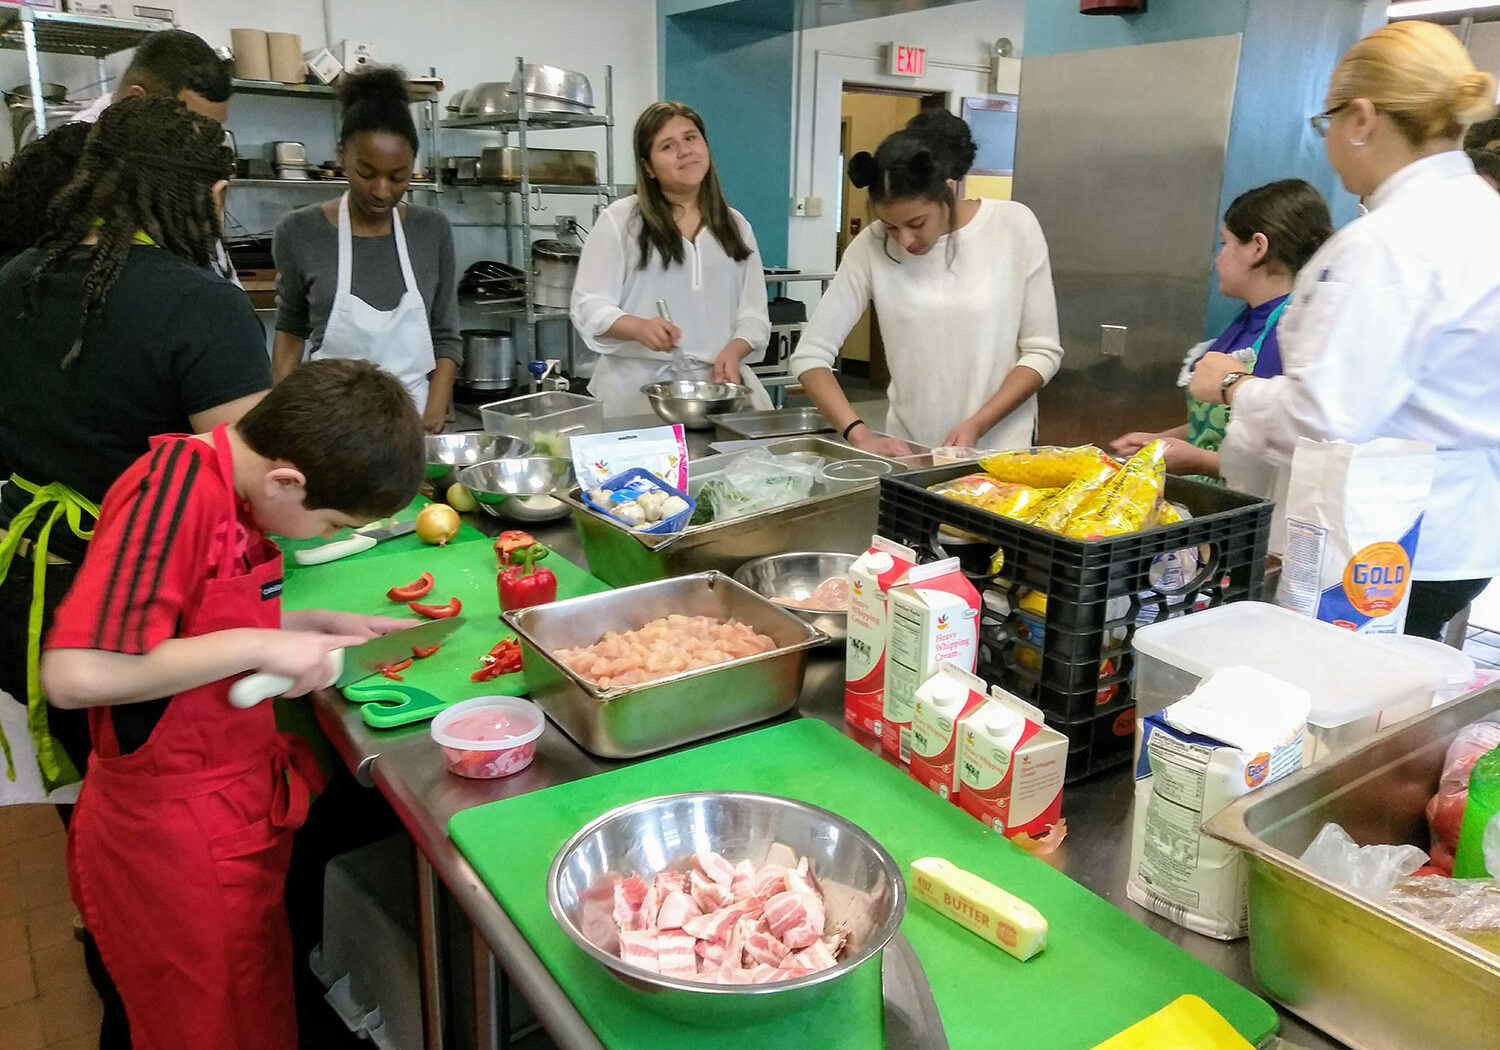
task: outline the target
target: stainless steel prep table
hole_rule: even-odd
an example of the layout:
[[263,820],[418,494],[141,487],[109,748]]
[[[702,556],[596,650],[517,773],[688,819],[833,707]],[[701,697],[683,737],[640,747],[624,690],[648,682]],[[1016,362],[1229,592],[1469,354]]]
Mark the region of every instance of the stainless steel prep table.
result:
[[[597,1038],[446,833],[448,819],[459,810],[588,776],[622,764],[590,756],[552,724],[539,740],[535,762],[520,774],[495,780],[470,780],[448,774],[425,723],[399,730],[375,731],[334,691],[316,695],[317,716],[342,758],[366,785],[376,786],[386,797],[419,847],[419,936],[428,1050],[443,1047],[436,1004],[453,979],[443,980],[437,963],[436,878],[441,880],[473,926],[477,958],[482,947],[492,954],[558,1045],[566,1050],[603,1050]],[[1063,810],[1070,831],[1061,849],[1048,862],[1225,975],[1255,990],[1246,941],[1220,942],[1195,934],[1143,910],[1125,897],[1133,783],[1128,769],[1121,769],[1066,788]],[[804,716],[821,718],[878,751],[878,744],[846,728],[843,719],[843,658],[839,651],[811,658],[798,711]],[[473,972],[477,1045],[486,1050],[497,1043],[493,961],[483,956]],[[530,528],[537,538],[564,556],[582,565],[581,549],[571,520]],[[1283,1039],[1308,1050],[1348,1050],[1280,1009]],[[499,526],[493,518],[475,524]]]

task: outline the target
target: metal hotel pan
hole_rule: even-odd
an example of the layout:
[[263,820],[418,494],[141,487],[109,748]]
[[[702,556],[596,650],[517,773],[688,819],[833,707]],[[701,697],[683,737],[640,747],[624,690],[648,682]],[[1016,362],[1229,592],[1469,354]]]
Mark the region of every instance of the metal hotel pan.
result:
[[[711,571],[503,613],[503,618],[520,639],[531,699],[583,749],[605,758],[631,758],[687,743],[783,714],[795,705],[802,688],[808,649],[826,642],[826,636],[788,611],[720,573]],[[608,631],[625,632],[672,613],[737,620],[774,639],[776,649],[709,668],[675,674],[638,686],[602,688],[576,674],[553,655],[556,650],[594,644]]]
[[1317,874],[1297,859],[1326,822],[1340,823],[1359,844],[1412,843],[1427,849],[1429,838],[1423,808],[1436,789],[1446,749],[1462,726],[1500,713],[1500,687],[1493,687],[1425,713],[1373,738],[1368,744],[1311,767],[1237,801],[1205,824],[1206,832],[1243,849],[1249,858],[1249,917],[1251,958],[1257,980],[1273,998],[1355,1050],[1493,1050],[1500,1042],[1500,957],[1462,938]]

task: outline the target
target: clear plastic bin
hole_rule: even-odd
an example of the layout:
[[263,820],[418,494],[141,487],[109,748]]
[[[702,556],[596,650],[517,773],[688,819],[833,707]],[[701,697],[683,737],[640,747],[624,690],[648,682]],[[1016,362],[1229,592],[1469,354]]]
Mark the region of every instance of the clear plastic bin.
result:
[[1308,763],[1374,735],[1378,731],[1430,708],[1435,684],[1429,663],[1395,647],[1270,604],[1251,601],[1233,603],[1141,627],[1135,632],[1137,721],[1136,751],[1139,755],[1141,720],[1186,696],[1211,669],[1234,665],[1250,666],[1308,690],[1312,700],[1303,761]]
[[590,396],[560,391],[546,391],[482,405],[480,409],[483,431],[509,435],[531,442],[536,447],[536,454],[566,457],[570,454],[570,440],[573,435],[603,432],[604,426],[603,402]]

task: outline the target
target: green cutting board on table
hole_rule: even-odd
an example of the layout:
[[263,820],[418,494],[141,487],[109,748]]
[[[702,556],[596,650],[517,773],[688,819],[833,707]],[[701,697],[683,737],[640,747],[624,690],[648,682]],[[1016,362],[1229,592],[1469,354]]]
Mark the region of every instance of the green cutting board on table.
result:
[[[415,532],[380,542],[368,550],[339,559],[344,562],[371,560],[431,548],[416,537]],[[353,530],[343,529],[330,539],[290,539],[277,536],[276,541],[284,555],[284,568],[288,573],[317,567],[298,565],[293,555],[296,550],[309,549],[353,535]],[[382,519],[386,523],[402,522],[415,519],[423,508],[434,501],[418,495],[409,505],[388,519]],[[488,539],[484,534],[466,522],[461,522],[460,531],[448,545]]]
[[[460,597],[466,623],[448,638],[434,656],[416,660],[402,672],[403,682],[389,681],[377,675],[345,688],[346,699],[362,703],[362,716],[372,727],[389,728],[429,718],[453,702],[484,695],[524,695],[527,691],[524,671],[481,682],[471,682],[469,676],[482,666],[479,659],[502,638],[513,634],[499,618],[496,557],[486,537],[486,542],[454,541],[443,547],[420,544],[418,549],[371,557],[382,548],[407,538],[389,541],[361,554],[315,566],[300,566],[286,575],[282,598],[284,609],[324,608],[373,615],[415,617],[408,607],[385,597],[389,588],[414,581],[425,571],[433,574],[435,587],[418,601],[441,605],[451,597]],[[558,577],[558,599],[605,591],[608,586],[554,552],[541,563]]]
[[1087,1050],[1187,993],[1200,995],[1253,1044],[1276,1031],[1279,1022],[1272,1007],[1045,863],[1027,854],[825,723],[805,718],[460,812],[449,820],[450,835],[602,1042],[611,1049],[713,1046],[714,1050],[797,1048],[868,1050],[885,1045],[879,960],[861,966],[809,1008],[743,1027],[706,1029],[664,1018],[641,1005],[639,997],[568,940],[548,911],[546,876],[555,853],[576,830],[612,807],[658,795],[697,790],[749,790],[798,798],[842,814],[879,840],[907,874],[912,859],[939,855],[1031,902],[1049,921],[1048,948],[1022,964],[911,898],[901,927],[924,964],[953,1050]]

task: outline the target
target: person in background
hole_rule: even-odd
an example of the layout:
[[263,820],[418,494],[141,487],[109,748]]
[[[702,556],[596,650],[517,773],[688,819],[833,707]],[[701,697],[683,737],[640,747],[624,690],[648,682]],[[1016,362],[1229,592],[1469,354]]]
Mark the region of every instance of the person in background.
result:
[[[754,408],[772,408],[761,383],[745,362],[765,350],[770,332],[764,273],[754,235],[746,219],[724,201],[701,116],[680,102],[661,101],[648,106],[634,125],[637,194],[617,200],[602,212],[584,246],[571,299],[571,320],[588,347],[599,355],[589,389],[612,417],[651,411],[640,387],[674,377],[674,349],[686,358],[688,377],[749,386]],[[665,302],[669,318],[660,314],[657,303]]]
[[114,91],[102,95],[73,119],[92,124],[109,105],[124,98],[157,95],[175,98],[191,110],[222,124],[227,118],[232,86],[232,62],[220,56],[203,40],[193,33],[178,29],[166,29],[147,35],[136,48]]
[[[299,367],[234,425],[219,424],[206,434],[163,436],[109,488],[82,567],[50,630],[40,673],[53,703],[88,710],[94,752],[70,827],[67,853],[71,893],[125,1008],[131,1046],[142,1047],[235,1047],[244,1050],[289,1050],[297,1045],[291,943],[282,894],[293,830],[302,823],[321,778],[304,741],[278,731],[270,702],[240,708],[229,701],[230,682],[248,671],[286,676],[290,697],[328,686],[338,673],[331,651],[409,626],[412,621],[321,610],[281,611],[282,553],[265,533],[298,538],[324,536],[398,511],[414,497],[425,472],[421,421],[398,380],[368,362],[322,360]],[[124,724],[118,715],[134,708],[149,717]]]
[[[1036,428],[1036,392],[1057,372],[1062,356],[1048,252],[1040,226],[1029,209],[1017,202],[958,198],[958,184],[972,164],[977,149],[966,123],[944,110],[929,110],[886,138],[874,153],[859,152],[848,162],[851,182],[867,190],[875,219],[848,245],[833,282],[818,304],[789,364],[824,417],[855,446],[898,456],[910,452],[901,437],[935,446],[1004,449],[1031,445]],[[832,371],[843,341],[871,304],[877,311],[891,375],[887,428],[896,438],[880,437],[854,412]]]
[[[1206,351],[1227,353],[1241,361],[1255,376],[1268,377],[1281,374],[1282,366],[1276,328],[1299,270],[1333,232],[1330,212],[1321,194],[1303,179],[1285,179],[1258,187],[1238,196],[1226,210],[1220,232],[1220,248],[1215,261],[1219,292],[1247,304],[1215,340],[1195,345],[1188,353],[1178,385],[1186,386],[1193,366]],[[1170,473],[1219,477],[1218,450],[1228,418],[1227,406],[1202,403],[1188,396],[1189,422],[1163,433],[1130,432],[1115,440],[1111,447],[1116,454],[1127,457],[1155,439],[1167,442],[1166,467]]]
[[0,170],[0,265],[32,246],[45,234],[48,209],[53,198],[71,180],[92,125],[70,121],[21,149],[7,166]]
[[1422,21],[1401,21],[1375,30],[1345,53],[1332,74],[1324,111],[1310,119],[1326,140],[1327,158],[1346,189],[1368,201],[1369,213],[1339,230],[1303,268],[1280,326],[1283,375],[1255,378],[1235,357],[1211,352],[1199,360],[1190,389],[1198,400],[1234,406],[1220,457],[1228,485],[1269,494],[1281,490],[1298,437],[1359,443],[1378,438],[1403,438],[1437,446],[1437,466],[1412,569],[1406,633],[1432,638],[1500,569],[1500,370],[1500,199],[1459,148],[1464,126],[1494,112],[1495,77],[1478,71],[1450,30]]
[[1490,149],[1467,149],[1465,152],[1473,164],[1476,172],[1493,188],[1500,192],[1500,154]]
[[1500,117],[1495,117],[1479,121],[1469,126],[1464,135],[1463,146],[1465,150],[1480,149],[1496,150],[1500,148]]
[[277,313],[271,372],[279,382],[306,357],[338,357],[370,360],[393,373],[407,386],[430,434],[444,431],[457,369],[462,359],[453,237],[448,220],[440,211],[403,202],[411,182],[419,144],[404,72],[394,67],[373,67],[343,76],[338,87],[342,110],[338,153],[350,187],[340,198],[294,211],[277,224],[271,245],[277,272]]

